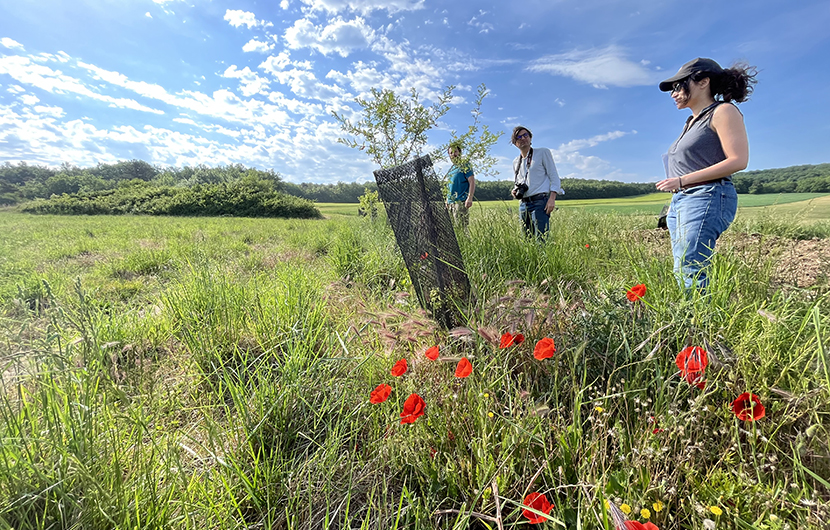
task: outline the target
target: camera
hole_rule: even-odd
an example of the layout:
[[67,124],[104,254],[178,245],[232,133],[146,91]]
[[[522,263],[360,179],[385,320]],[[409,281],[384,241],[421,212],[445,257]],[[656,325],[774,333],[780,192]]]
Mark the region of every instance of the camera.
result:
[[512,192],[516,199],[523,199],[524,195],[528,190],[528,185],[524,183],[518,183],[514,185]]

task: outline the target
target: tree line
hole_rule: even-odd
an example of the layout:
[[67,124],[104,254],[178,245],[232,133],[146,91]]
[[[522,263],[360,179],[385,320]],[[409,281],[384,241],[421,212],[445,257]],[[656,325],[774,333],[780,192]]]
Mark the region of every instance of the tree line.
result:
[[[366,191],[377,191],[375,182],[325,184],[305,183],[297,184],[284,181],[278,172],[245,167],[241,164],[213,167],[203,165],[161,168],[140,160],[131,160],[82,168],[65,163],[58,168],[7,162],[0,166],[0,205],[12,205],[34,199],[82,193],[89,194],[140,184],[160,187],[187,188],[203,185],[228,184],[245,179],[266,182],[274,191],[323,203],[356,203]],[[738,192],[751,194],[805,192],[830,192],[830,164],[818,164],[737,173],[733,179]],[[603,180],[563,179],[562,185],[566,192],[562,200],[578,199],[615,198],[654,192],[654,185],[650,183],[627,183]],[[476,200],[509,200],[512,180],[481,180],[477,183]]]

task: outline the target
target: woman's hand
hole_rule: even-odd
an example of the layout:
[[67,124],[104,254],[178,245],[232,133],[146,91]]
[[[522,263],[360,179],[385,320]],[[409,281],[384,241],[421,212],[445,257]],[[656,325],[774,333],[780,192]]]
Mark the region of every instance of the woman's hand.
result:
[[667,178],[657,183],[656,187],[659,191],[670,192],[678,191],[681,187],[681,178]]

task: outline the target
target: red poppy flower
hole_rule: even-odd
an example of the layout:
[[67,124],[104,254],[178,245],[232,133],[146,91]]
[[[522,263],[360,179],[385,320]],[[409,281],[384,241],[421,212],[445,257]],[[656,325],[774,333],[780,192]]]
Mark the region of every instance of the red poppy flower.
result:
[[590,248],[590,245],[589,244],[585,244],[585,248]]
[[534,349],[533,356],[538,360],[542,360],[547,358],[551,358],[556,351],[554,339],[546,337],[537,342]]
[[438,451],[433,447],[431,447],[429,448],[430,454],[430,456],[433,461]]
[[455,374],[455,377],[461,378],[465,378],[469,376],[472,372],[472,366],[470,362],[467,358],[462,358],[460,362],[458,363]]
[[635,302],[644,296],[646,292],[646,286],[643,284],[638,284],[633,287],[627,291],[626,295],[629,301]]
[[370,394],[370,404],[378,404],[383,402],[387,400],[391,393],[392,387],[386,384],[379,384]]
[[706,381],[702,379],[702,372],[688,372],[684,377],[687,383],[696,387],[701,390],[705,388]]
[[420,255],[420,259],[423,260],[427,259],[429,256],[428,252],[424,252],[424,253]]
[[427,358],[433,361],[437,360],[437,359],[439,355],[439,346],[436,345],[426,350],[425,354]]
[[403,410],[400,414],[401,420],[400,424],[410,424],[415,422],[418,418],[424,414],[425,410],[425,401],[418,395],[413,392],[406,400],[403,407]]
[[[537,492],[532,492],[527,495],[522,504],[542,513],[549,514],[553,507],[553,506],[547,499],[545,495]],[[532,524],[544,523],[548,518],[526,509],[523,511],[523,515],[528,518],[529,522]]]
[[742,393],[732,404],[732,410],[738,419],[745,421],[755,421],[765,417],[765,409],[757,395],[748,393]]
[[407,364],[406,359],[401,359],[393,366],[391,370],[391,374],[396,377],[399,377],[404,374],[407,370]]
[[507,332],[501,336],[500,345],[500,349],[504,349],[514,345],[518,345],[522,343],[525,339],[523,335],[519,334],[513,335]]
[[625,530],[660,530],[657,526],[651,522],[641,523],[637,521],[625,521]]

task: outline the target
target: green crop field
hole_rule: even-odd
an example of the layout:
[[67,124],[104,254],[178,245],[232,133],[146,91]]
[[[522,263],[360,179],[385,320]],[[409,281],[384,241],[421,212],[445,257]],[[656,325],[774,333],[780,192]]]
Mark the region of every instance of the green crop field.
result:
[[[805,201],[767,207],[795,209],[787,218],[743,216],[761,196],[719,242],[708,293],[683,293],[673,277],[667,233],[654,229],[653,214],[602,213],[604,208],[648,206],[658,196],[580,205],[563,203],[545,243],[523,238],[512,202],[477,205],[468,230],[458,240],[472,294],[468,300],[450,299],[460,315],[453,330],[441,327],[420,307],[392,231],[384,221],[356,217],[356,205],[321,205],[327,220],[102,216],[39,216],[0,212],[0,529],[418,529],[528,528],[525,500],[531,492],[545,495],[551,504],[541,528],[614,529],[609,506],[619,507],[628,519],[666,529],[826,530],[830,509],[830,266],[819,259],[829,240],[787,239],[830,236],[829,226],[819,219],[808,228],[794,221]],[[707,362],[697,371],[681,360],[691,346],[705,349]],[[808,284],[794,279],[806,252],[817,259]],[[439,257],[431,250],[417,266],[437,267]],[[638,284],[646,291],[639,300],[628,291]]]
[[[756,216],[761,215],[779,215],[806,221],[830,220],[830,194],[820,193],[788,193],[782,194],[739,195],[739,207],[740,215]],[[582,209],[590,212],[641,215],[657,215],[672,196],[666,193],[654,193],[640,196],[612,199],[574,200],[563,200],[558,202],[558,208],[563,211],[574,209]],[[510,211],[517,212],[518,201],[478,201],[473,208],[473,215],[487,211]],[[341,215],[358,216],[358,204],[317,203],[317,206],[324,215]]]

